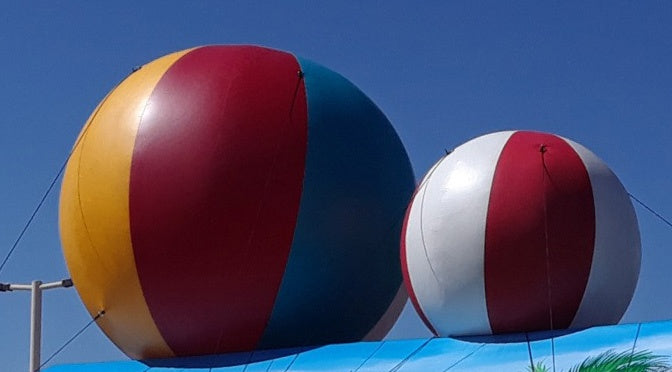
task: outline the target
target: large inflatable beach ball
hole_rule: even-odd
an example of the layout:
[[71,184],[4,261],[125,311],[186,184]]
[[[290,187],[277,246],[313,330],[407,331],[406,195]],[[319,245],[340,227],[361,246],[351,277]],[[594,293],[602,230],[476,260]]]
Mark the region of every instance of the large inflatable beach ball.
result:
[[255,46],[205,46],[171,54],[153,61],[133,73],[103,99],[82,130],[64,176],[60,205],[60,227],[65,259],[80,297],[92,315],[106,311],[98,323],[107,336],[132,359],[210,354],[347,342],[384,336],[404,304],[404,293],[397,249],[404,211],[414,189],[414,176],[404,147],[385,115],[359,89],[337,73],[289,53]]
[[485,335],[503,333],[579,328],[617,323],[628,306],[637,282],[640,264],[640,240],[636,216],[628,194],[613,172],[598,157],[581,145],[553,134],[525,131],[511,131],[489,134],[472,140],[460,146],[439,161],[423,179],[409,207],[402,234],[401,258],[405,280],[412,302],[427,325],[437,334],[443,336]]

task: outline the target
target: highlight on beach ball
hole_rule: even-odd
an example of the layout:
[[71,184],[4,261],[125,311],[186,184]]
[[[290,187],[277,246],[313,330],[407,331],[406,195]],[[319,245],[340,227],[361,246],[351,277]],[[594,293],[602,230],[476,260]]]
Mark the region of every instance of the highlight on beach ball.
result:
[[527,131],[509,131],[485,135],[465,143],[443,158],[424,177],[409,206],[402,233],[401,257],[403,274],[411,300],[426,325],[437,335],[446,336],[482,335],[580,328],[618,323],[628,306],[636,286],[640,265],[640,238],[635,212],[626,190],[605,163],[582,145],[552,134]]
[[101,101],[82,130],[64,176],[60,202],[60,229],[65,258],[79,295],[92,316],[105,309],[97,324],[120,349],[135,359],[209,354],[318,345],[382,337],[395,321],[406,300],[399,261],[398,246],[403,215],[415,184],[410,162],[398,136],[382,112],[352,83],[329,69],[285,52],[254,46],[204,46],[167,55],[136,70]]

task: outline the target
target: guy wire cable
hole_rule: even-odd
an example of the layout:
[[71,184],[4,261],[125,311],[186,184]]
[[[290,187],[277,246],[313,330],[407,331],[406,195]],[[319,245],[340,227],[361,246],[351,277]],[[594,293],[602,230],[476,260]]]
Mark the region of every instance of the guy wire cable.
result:
[[72,148],[68,154],[65,160],[54,177],[27,221],[20,232],[0,265],[0,273],[1,273],[31,224],[54,187],[56,183],[63,173],[70,159],[80,144],[94,119],[109,97],[123,81],[124,81],[132,74],[140,69],[142,67],[134,67],[131,73],[129,74],[123,79],[106,95],[98,106],[85,127],[81,132]]

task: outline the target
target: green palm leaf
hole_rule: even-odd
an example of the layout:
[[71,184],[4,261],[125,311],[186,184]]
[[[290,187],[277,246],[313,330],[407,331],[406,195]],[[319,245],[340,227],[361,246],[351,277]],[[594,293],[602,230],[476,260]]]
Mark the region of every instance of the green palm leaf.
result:
[[532,367],[533,366],[528,366],[527,369],[529,372],[550,372],[550,369],[542,362],[538,362]]
[[670,366],[665,357],[653,354],[649,351],[642,351],[634,352],[626,351],[619,353],[615,353],[612,349],[597,356],[588,358],[579,365],[571,368],[569,372],[596,372],[617,371],[640,372],[653,372],[666,370]]

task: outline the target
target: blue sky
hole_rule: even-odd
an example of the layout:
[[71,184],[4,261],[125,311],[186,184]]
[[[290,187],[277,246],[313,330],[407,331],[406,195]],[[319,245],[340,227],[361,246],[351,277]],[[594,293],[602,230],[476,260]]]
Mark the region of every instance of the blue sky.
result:
[[[513,4],[495,1],[435,2],[286,1],[282,2],[231,1],[189,2],[160,1],[70,2],[39,1],[30,3],[9,2],[0,13],[0,44],[4,52],[0,64],[0,212],[0,255],[4,256],[69,151],[81,126],[102,97],[135,67],[170,52],[204,44],[251,43],[286,50],[318,62],[346,76],[374,100],[393,123],[407,149],[418,179],[447,150],[479,135],[503,129],[533,129],[561,134],[585,145],[609,164],[629,191],[664,215],[672,216],[671,179],[672,104],[672,2],[633,2],[523,1]],[[668,254],[672,230],[637,206],[643,245],[642,273],[635,296],[624,321],[672,319],[672,298],[668,292],[672,255]],[[0,282],[28,282],[33,279],[56,280],[68,276],[59,247],[56,188],[0,276]],[[7,371],[23,370],[28,357],[28,293],[0,294],[0,358]],[[89,320],[73,289],[46,291],[43,354],[48,355]],[[123,356],[93,326],[54,361],[59,363],[117,359]],[[425,333],[409,315],[394,334],[411,338]]]

